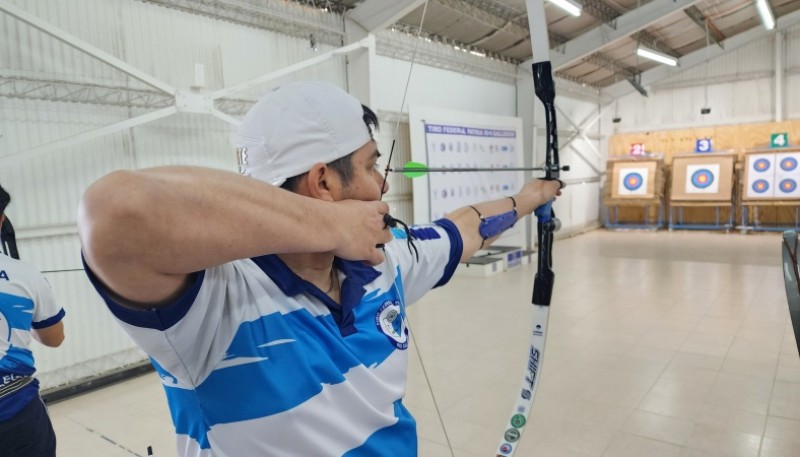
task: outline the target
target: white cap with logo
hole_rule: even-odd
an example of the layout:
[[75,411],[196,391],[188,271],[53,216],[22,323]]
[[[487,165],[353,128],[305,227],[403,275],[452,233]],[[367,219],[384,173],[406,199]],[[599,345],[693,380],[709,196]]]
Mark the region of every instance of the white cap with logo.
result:
[[363,111],[360,101],[332,84],[320,82],[296,82],[282,85],[274,89],[253,106],[248,112],[234,135],[234,144],[239,150],[240,170],[242,174],[279,186],[289,178],[306,172],[317,163],[328,163],[352,153],[367,143],[371,138],[369,130],[363,119]]

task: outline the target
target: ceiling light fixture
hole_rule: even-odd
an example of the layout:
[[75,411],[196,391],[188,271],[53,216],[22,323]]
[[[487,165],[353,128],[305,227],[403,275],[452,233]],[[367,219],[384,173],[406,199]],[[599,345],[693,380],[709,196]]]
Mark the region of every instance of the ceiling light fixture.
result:
[[650,49],[638,45],[637,51],[637,55],[671,66],[677,66],[677,59],[673,57]]
[[582,6],[573,0],[547,0],[551,3],[557,6],[573,16],[580,16],[581,12]]
[[774,29],[775,25],[775,21],[773,13],[767,1],[768,0],[756,0],[756,5],[763,24],[766,29],[770,30]]

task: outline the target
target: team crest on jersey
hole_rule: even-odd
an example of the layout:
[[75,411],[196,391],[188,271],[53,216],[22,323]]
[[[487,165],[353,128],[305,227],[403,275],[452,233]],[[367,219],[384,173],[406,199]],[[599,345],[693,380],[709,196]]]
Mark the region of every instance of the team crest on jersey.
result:
[[386,300],[376,313],[375,320],[376,325],[381,332],[386,335],[390,342],[397,348],[403,350],[407,349],[408,345],[408,332],[406,320],[402,313],[401,305],[399,300]]

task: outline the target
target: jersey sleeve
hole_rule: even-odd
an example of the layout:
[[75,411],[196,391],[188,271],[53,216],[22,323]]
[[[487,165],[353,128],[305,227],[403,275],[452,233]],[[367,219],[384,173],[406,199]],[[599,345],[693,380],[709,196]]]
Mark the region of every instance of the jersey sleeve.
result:
[[252,282],[246,276],[254,274],[251,260],[240,260],[214,267],[191,275],[190,282],[179,297],[166,306],[152,309],[136,309],[120,304],[86,265],[87,274],[108,308],[126,333],[172,377],[180,384],[194,386],[200,383],[226,355],[226,351],[243,319],[249,304],[259,292],[254,290]]
[[49,283],[45,277],[37,271],[33,284],[34,312],[32,322],[32,328],[37,329],[43,329],[56,324],[62,320],[65,314],[64,309],[58,305]]
[[[440,219],[430,224],[413,226],[408,230],[413,238],[413,248],[408,242],[408,235],[402,230],[392,229],[395,239],[386,245],[387,254],[399,270],[402,280],[403,290],[407,304],[411,305],[422,297],[425,293],[434,288],[445,284],[450,280],[458,265],[463,251],[463,242],[457,227],[450,221],[446,219]],[[418,260],[414,247],[418,253]]]

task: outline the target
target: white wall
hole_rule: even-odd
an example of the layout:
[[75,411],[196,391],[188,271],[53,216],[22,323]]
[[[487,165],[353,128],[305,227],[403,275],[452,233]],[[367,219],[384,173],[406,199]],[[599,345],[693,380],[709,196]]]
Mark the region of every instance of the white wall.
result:
[[408,113],[408,106],[415,104],[453,110],[458,110],[498,115],[516,116],[516,87],[512,84],[506,84],[479,78],[472,76],[415,63],[412,70],[405,105],[401,108],[401,103],[409,72],[410,62],[376,55],[376,61],[373,67],[372,83],[374,95],[373,107],[380,110]]

